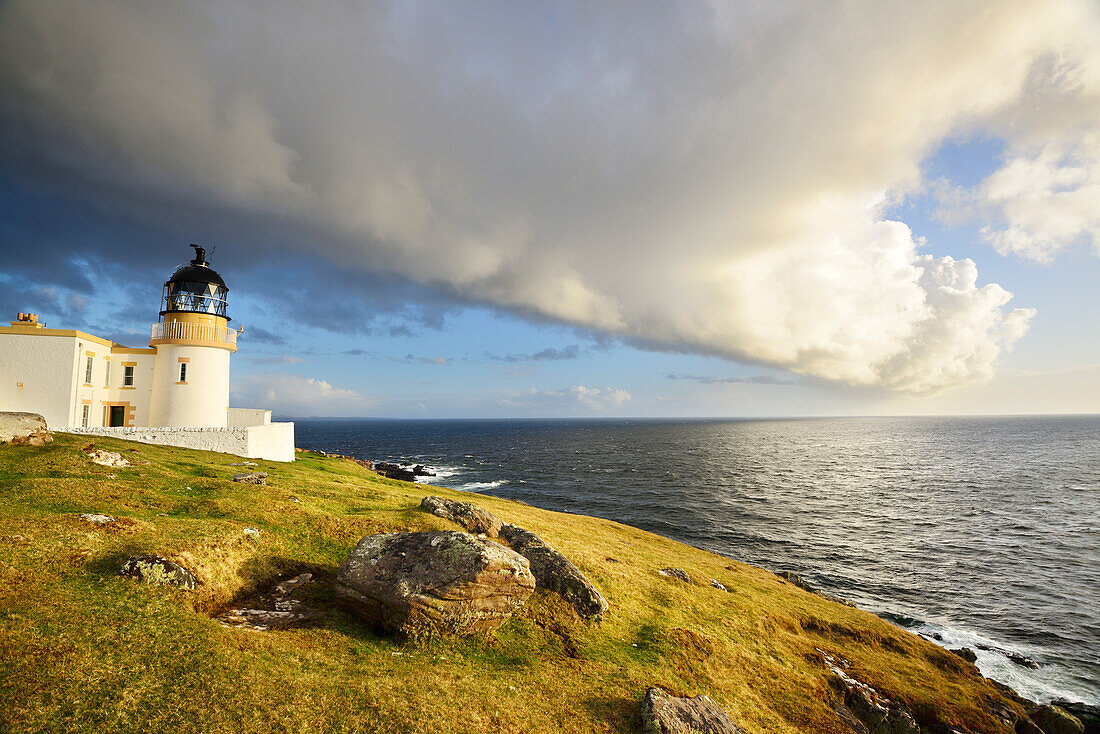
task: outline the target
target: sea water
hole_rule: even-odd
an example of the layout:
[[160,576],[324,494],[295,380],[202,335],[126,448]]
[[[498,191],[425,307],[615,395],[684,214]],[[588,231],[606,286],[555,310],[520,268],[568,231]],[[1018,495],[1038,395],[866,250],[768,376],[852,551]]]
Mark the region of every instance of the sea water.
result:
[[296,445],[375,460],[412,461],[433,467],[435,484],[521,500],[543,508],[605,517],[768,569],[794,571],[815,587],[846,599],[946,646],[975,648],[981,672],[1040,702],[1061,697],[1100,705],[1100,416],[1041,417],[861,418],[785,420],[590,420],[482,421],[299,420],[296,429]]

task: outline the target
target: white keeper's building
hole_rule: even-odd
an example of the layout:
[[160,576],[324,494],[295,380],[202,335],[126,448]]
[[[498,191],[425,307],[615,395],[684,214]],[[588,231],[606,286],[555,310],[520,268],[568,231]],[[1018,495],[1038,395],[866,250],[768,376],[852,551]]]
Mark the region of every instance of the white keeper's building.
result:
[[130,348],[78,330],[48,329],[35,314],[22,313],[6,327],[0,327],[0,411],[24,411],[42,414],[51,430],[116,436],[140,441],[228,452],[242,456],[287,461],[294,459],[293,423],[271,423],[269,410],[229,408],[230,356],[237,351],[238,331],[229,326],[226,283],[205,261],[205,249],[195,245],[195,259],[176,268],[164,284],[159,320],[151,326],[149,348]]

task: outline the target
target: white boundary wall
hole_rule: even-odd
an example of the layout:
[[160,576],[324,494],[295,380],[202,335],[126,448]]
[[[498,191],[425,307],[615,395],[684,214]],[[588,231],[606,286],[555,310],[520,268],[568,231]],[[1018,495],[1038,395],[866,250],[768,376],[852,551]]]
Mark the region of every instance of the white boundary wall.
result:
[[147,443],[227,453],[247,458],[257,458],[288,462],[294,460],[294,424],[290,422],[230,428],[190,428],[113,427],[73,428],[56,429],[60,432],[84,435],[99,435]]

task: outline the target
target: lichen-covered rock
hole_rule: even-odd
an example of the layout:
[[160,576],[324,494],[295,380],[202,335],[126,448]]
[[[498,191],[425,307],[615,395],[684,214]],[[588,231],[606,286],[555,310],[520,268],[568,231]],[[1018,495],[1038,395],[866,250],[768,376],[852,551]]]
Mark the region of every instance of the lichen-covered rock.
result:
[[906,707],[884,695],[876,689],[857,679],[847,672],[848,662],[817,649],[833,675],[829,683],[838,697],[830,703],[836,714],[856,732],[876,734],[920,734],[920,729],[913,715]]
[[98,465],[113,467],[125,467],[130,466],[130,461],[117,452],[112,452],[100,449],[92,449],[87,452],[89,460]]
[[84,513],[80,515],[81,519],[87,522],[98,525],[105,525],[117,522],[116,518],[107,515],[92,513]]
[[279,583],[269,590],[248,599],[218,616],[217,620],[228,626],[264,631],[275,629],[283,629],[304,624],[323,617],[323,613],[310,607],[299,597],[300,591],[312,582],[312,573],[303,573]]
[[245,483],[259,485],[266,485],[267,472],[248,472],[234,475],[233,480],[235,482]]
[[532,532],[511,524],[504,524],[501,528],[501,535],[513,549],[528,560],[538,586],[555,592],[568,602],[581,617],[600,622],[609,605],[599,592],[571,561]]
[[1084,734],[1085,728],[1081,720],[1061,707],[1054,705],[1042,705],[1031,709],[1027,712],[1034,723],[1041,728],[1045,734]]
[[1092,705],[1081,702],[1073,702],[1063,699],[1056,699],[1051,703],[1078,718],[1084,726],[1085,734],[1100,734],[1100,706]]
[[143,555],[128,559],[119,570],[119,576],[134,578],[147,583],[172,585],[191,590],[195,589],[198,583],[196,577],[187,569],[165,558],[155,555]]
[[373,535],[363,538],[337,573],[336,600],[375,627],[405,635],[433,633],[463,636],[492,632],[508,619],[514,610],[526,602],[536,585],[527,559],[495,542],[456,531],[438,532],[405,532]]
[[48,433],[46,421],[40,414],[25,412],[0,412],[0,444],[9,443],[16,446],[43,446],[53,440],[52,436]]
[[712,699],[704,695],[693,697],[677,697],[660,688],[652,687],[647,692],[642,704],[642,714],[643,730],[645,734],[743,734],[743,730]]
[[675,567],[671,567],[667,568],[661,569],[657,572],[661,575],[691,584],[690,576],[683,569]]
[[261,532],[259,529],[252,527],[244,527],[242,532],[245,537],[250,540],[256,541],[260,540]]
[[492,538],[498,537],[503,523],[490,512],[471,503],[451,500],[435,496],[423,497],[420,507],[424,510],[432,514],[458,523],[473,533],[483,533]]

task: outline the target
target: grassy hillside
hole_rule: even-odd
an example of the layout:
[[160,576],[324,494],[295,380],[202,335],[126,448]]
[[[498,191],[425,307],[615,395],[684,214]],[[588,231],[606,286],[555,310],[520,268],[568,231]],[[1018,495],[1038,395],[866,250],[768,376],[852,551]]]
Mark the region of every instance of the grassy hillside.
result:
[[[149,463],[119,470],[96,466],[80,450],[91,438],[61,435],[48,447],[0,449],[0,731],[269,732],[637,732],[639,702],[650,684],[714,698],[749,732],[848,732],[827,704],[829,677],[814,647],[851,660],[853,675],[904,702],[928,725],[990,732],[1007,731],[984,711],[999,694],[968,663],[867,613],[808,593],[762,570],[609,521],[542,510],[518,503],[384,479],[350,461],[307,454],[291,465],[260,461],[270,486],[233,483],[233,456],[96,438],[95,445]],[[455,525],[416,509],[427,493],[474,501],[504,520],[531,529],[569,556],[606,596],[611,606],[601,627],[582,622],[555,596],[538,590],[529,603],[491,639],[397,641],[374,632],[331,603],[336,568],[363,535],[394,530],[457,529]],[[265,632],[225,627],[211,617],[236,600],[303,570],[319,578],[312,603],[328,611],[327,618],[307,628]],[[189,567],[203,583],[195,592],[152,586],[114,576],[127,556],[156,552]],[[121,522],[100,529],[78,518],[82,512],[109,513]],[[692,586],[656,573],[665,566],[681,566],[692,576]],[[245,538],[244,527],[260,528],[260,540]],[[709,586],[710,578],[723,583],[730,593]]]

